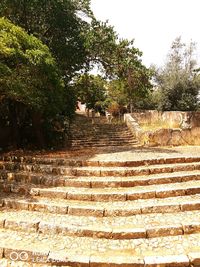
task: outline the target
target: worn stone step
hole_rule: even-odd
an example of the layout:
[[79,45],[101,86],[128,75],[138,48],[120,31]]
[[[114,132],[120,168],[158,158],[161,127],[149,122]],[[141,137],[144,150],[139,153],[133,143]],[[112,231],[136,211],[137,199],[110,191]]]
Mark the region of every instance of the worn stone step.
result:
[[[44,263],[37,263],[33,262],[31,263],[32,262],[18,261],[14,261],[10,259],[8,259],[2,258],[4,259],[0,259],[0,266],[3,267],[46,267],[50,266],[54,267],[58,266],[50,263],[45,263],[45,266]],[[70,267],[69,265],[68,267]]]
[[[74,136],[79,135],[83,135],[87,133],[90,135],[94,134],[95,135],[100,135],[104,136],[109,135],[117,135],[115,136],[122,135],[131,134],[133,133],[126,128],[107,128],[103,127],[99,128],[95,127],[91,127],[87,125],[84,125],[86,126],[79,128],[81,127],[75,127],[71,128],[71,135]],[[80,131],[81,129],[81,133]]]
[[121,139],[120,138],[118,139],[102,139],[104,140],[100,139],[96,140],[89,139],[85,140],[86,139],[77,138],[79,139],[69,139],[68,141],[74,144],[78,144],[81,143],[81,145],[84,141],[85,144],[95,144],[93,143],[100,144],[108,144],[110,145],[118,143],[120,144],[127,143],[134,143],[138,142],[138,141],[131,138],[123,139],[125,138]]
[[85,142],[90,141],[94,142],[98,142],[102,141],[100,142],[117,141],[122,141],[120,142],[126,141],[135,140],[137,139],[133,136],[106,136],[106,137],[99,135],[96,136],[92,135],[93,136],[88,135],[84,134],[86,135],[81,135],[77,136],[73,135],[72,137],[67,140],[72,141],[80,140]]
[[190,181],[196,181],[200,180],[200,171],[196,171],[176,172],[164,174],[155,174],[144,176],[139,176],[117,177],[92,177],[94,176],[84,177],[73,176],[57,175],[41,174],[29,172],[5,171],[0,171],[0,183],[2,189],[5,185],[11,186],[14,182],[16,185],[19,183],[27,185],[27,183],[31,184],[47,186],[64,186],[71,187],[94,188],[100,188],[104,187],[108,188],[121,187],[128,187],[143,186],[160,184],[178,183]]
[[100,144],[110,144],[110,145],[118,143],[134,143],[138,142],[137,140],[130,138],[128,138],[124,139],[126,138],[106,139],[102,139],[94,140],[87,138],[89,139],[77,138],[78,139],[72,138],[74,139],[70,139],[67,141],[75,144],[83,143],[83,142],[87,144],[91,144],[95,143]]
[[82,145],[78,145],[70,146],[70,145],[69,143],[68,149],[71,151],[78,151],[86,149],[117,149],[115,150],[119,149],[123,149],[125,150],[133,148],[138,148],[139,143],[136,143],[132,144],[116,144],[111,146],[109,145],[88,145],[84,146],[82,143]]
[[159,213],[157,214],[135,215],[137,216],[108,218],[92,217],[52,214],[37,212],[26,211],[10,210],[6,209],[0,211],[0,228],[26,232],[35,232],[46,234],[54,234],[70,236],[80,236],[111,239],[130,239],[149,238],[165,236],[173,236],[178,235],[200,233],[200,215],[199,211],[180,212],[178,217],[175,213],[163,214]]
[[108,143],[108,142],[112,144],[112,143],[121,142],[121,143],[124,142],[136,141],[136,139],[131,137],[121,138],[122,137],[111,138],[113,137],[109,138],[111,137],[105,138],[101,138],[101,136],[97,136],[99,137],[97,139],[89,138],[90,137],[85,138],[81,137],[73,138],[69,139],[69,141],[73,141],[90,142],[102,143]]
[[116,146],[116,145],[118,146],[128,144],[137,144],[137,141],[128,140],[116,141],[88,141],[76,140],[74,141],[69,141],[71,145],[84,146]]
[[[200,194],[200,181],[186,181],[188,182],[174,183],[167,184],[161,188],[161,185],[138,186],[126,188],[122,187],[118,188],[92,188],[62,187],[44,188],[36,187],[32,187],[30,191],[30,195],[37,196],[47,197],[52,198],[59,198],[63,199],[95,201],[101,202],[102,201],[122,201],[142,199],[161,198],[166,198],[175,196],[179,196]],[[20,185],[17,185],[13,192],[19,188],[20,193]],[[21,186],[24,188],[24,185]],[[12,187],[11,190],[12,193]]]
[[2,229],[0,232],[0,240],[1,256],[9,260],[15,257],[19,259],[19,257],[25,261],[32,262],[39,260],[45,265],[51,263],[61,266],[70,265],[68,266],[95,267],[111,266],[132,267],[156,267],[160,266],[179,267],[199,266],[200,257],[199,252],[199,242],[200,236],[199,234],[175,236],[133,240],[110,240],[82,237],[70,237],[53,235],[49,235],[34,233],[25,233]]
[[120,138],[125,137],[132,137],[134,136],[131,132],[127,131],[116,131],[116,130],[112,132],[105,131],[99,132],[101,131],[90,131],[88,134],[88,127],[86,131],[85,129],[85,133],[84,131],[78,132],[73,133],[72,138],[75,137],[83,137],[87,138],[87,136],[91,138],[93,137],[94,138],[98,138],[96,137],[101,136],[103,138],[107,138],[109,137],[111,138],[122,137]]
[[100,130],[104,129],[105,130],[109,130],[113,131],[120,130],[124,131],[129,129],[128,128],[126,124],[122,124],[118,125],[116,124],[100,123],[101,124],[95,123],[94,124],[90,123],[89,124],[86,122],[87,123],[83,122],[84,123],[79,122],[78,126],[77,124],[72,125],[71,128],[74,129],[74,128],[76,129],[80,127],[84,129],[88,129],[88,125],[90,125],[92,129]]
[[109,188],[118,187],[128,187],[143,186],[157,184],[164,184],[181,182],[197,180],[197,181],[200,180],[200,171],[189,171],[185,172],[177,172],[165,174],[156,174],[145,176],[143,176],[115,177],[72,177],[72,179],[66,179],[65,182],[65,186],[80,187],[98,188],[105,187]]
[[84,146],[89,148],[90,147],[109,147],[117,147],[115,146],[121,147],[125,146],[134,145],[134,146],[139,144],[138,141],[130,140],[114,141],[107,141],[103,142],[99,141],[90,141],[78,140],[74,140],[72,141],[68,141],[68,145],[79,146]]
[[49,164],[27,164],[19,163],[15,164],[11,162],[0,162],[0,170],[20,171],[39,172],[50,174],[64,175],[85,176],[94,176],[98,177],[105,176],[135,176],[164,173],[170,173],[174,172],[185,171],[200,170],[200,162],[182,163],[159,165],[142,166],[136,167],[91,167],[93,166],[85,167],[77,167],[53,166]]
[[117,147],[123,148],[121,147],[128,148],[136,146],[137,148],[138,144],[139,143],[120,143],[120,144],[118,143],[110,145],[111,144],[100,144],[96,143],[92,144],[87,144],[81,143],[83,144],[74,145],[70,145],[69,143],[69,147],[72,148],[76,148],[76,150],[84,149],[89,148],[105,148],[112,147],[112,148],[114,147],[119,148]]
[[84,158],[82,159],[79,157],[72,159],[72,158],[68,156],[63,157],[57,156],[58,157],[52,156],[45,156],[41,157],[41,155],[29,156],[23,155],[23,156],[1,155],[0,156],[0,160],[3,161],[7,162],[26,163],[43,164],[47,164],[67,166],[87,166],[114,167],[134,167],[143,166],[164,164],[183,163],[187,163],[200,162],[200,157],[183,157],[185,156],[179,157],[157,158],[150,159],[132,160],[123,160],[119,161],[115,160],[116,161],[106,160],[102,160],[100,161],[89,159],[88,160]]
[[46,212],[61,214],[79,215],[88,216],[104,217],[121,216],[130,216],[139,214],[158,213],[169,213],[174,212],[176,213],[182,211],[200,210],[200,194],[185,196],[180,196],[165,198],[145,199],[141,199],[129,201],[120,201],[106,202],[86,201],[61,199],[40,197],[34,196],[24,199],[24,197],[17,196],[14,194],[12,194],[7,197],[2,197],[0,201],[2,207],[11,208],[21,210],[39,211]]
[[75,137],[82,136],[86,138],[87,136],[90,137],[97,138],[99,136],[103,137],[101,138],[106,138],[110,137],[110,138],[114,137],[112,138],[119,137],[130,137],[134,136],[131,132],[127,131],[123,131],[117,130],[116,132],[116,130],[111,132],[107,131],[101,131],[103,132],[93,130],[88,133],[88,126],[87,129],[85,131],[73,133],[72,137]]
[[168,173],[182,171],[186,171],[199,170],[200,168],[200,162],[195,162],[193,163],[184,163],[166,164],[162,166],[160,165],[143,166],[139,167],[124,167],[126,168],[118,167],[107,167],[103,168],[93,167],[77,167],[76,169],[72,170],[72,173],[77,176],[107,176],[126,176],[141,175],[145,175],[163,173]]

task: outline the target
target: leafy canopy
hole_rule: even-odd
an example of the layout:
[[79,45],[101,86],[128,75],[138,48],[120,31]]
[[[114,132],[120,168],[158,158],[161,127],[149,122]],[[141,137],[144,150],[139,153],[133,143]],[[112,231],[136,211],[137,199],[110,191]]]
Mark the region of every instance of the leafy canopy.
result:
[[32,34],[37,37],[48,46],[56,59],[65,76],[69,78],[74,75],[74,73],[82,68],[86,58],[87,53],[85,47],[85,32],[88,27],[88,23],[85,18],[93,17],[90,8],[90,0],[13,0],[2,0],[0,3],[0,16],[4,16],[11,20],[14,23],[22,27],[30,34]]
[[106,95],[105,82],[99,75],[97,76],[89,74],[84,74],[79,77],[75,85],[77,89],[77,95],[80,100],[84,103],[86,103],[86,107],[90,109],[95,109],[96,105],[106,99]]
[[63,98],[64,92],[64,86],[58,70],[55,61],[46,45],[42,44],[42,42],[35,37],[29,35],[21,28],[12,24],[10,21],[4,18],[0,18],[0,100],[2,101],[9,100],[16,103],[21,103],[28,107],[50,115],[54,115],[60,111],[60,109],[64,108]]
[[157,90],[160,94],[158,108],[162,110],[180,110],[185,111],[196,110],[198,107],[198,95],[200,87],[200,77],[198,73],[197,64],[195,57],[195,43],[191,42],[187,45],[181,41],[181,37],[178,37],[173,41],[170,52],[168,56],[167,61],[163,68],[157,69],[155,75],[155,79],[157,86]]

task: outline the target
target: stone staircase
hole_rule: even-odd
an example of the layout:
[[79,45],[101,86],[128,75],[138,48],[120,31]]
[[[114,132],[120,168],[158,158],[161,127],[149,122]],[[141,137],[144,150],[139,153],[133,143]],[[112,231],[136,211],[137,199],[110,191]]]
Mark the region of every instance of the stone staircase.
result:
[[114,266],[167,267],[200,266],[200,157],[180,157],[125,161],[98,161],[89,159],[57,157],[27,156],[1,156],[0,161],[0,186],[1,190],[0,205],[0,259],[0,266],[36,266],[66,266],[95,267]]
[[70,147],[77,149],[91,147],[104,147],[113,146],[111,147],[120,146],[130,146],[138,144],[138,143],[133,135],[129,130],[126,124],[122,122],[114,123],[108,123],[105,117],[98,117],[94,118],[93,123],[91,117],[87,117],[83,114],[79,113],[81,114],[76,114],[75,118],[71,126],[71,136],[68,141]]

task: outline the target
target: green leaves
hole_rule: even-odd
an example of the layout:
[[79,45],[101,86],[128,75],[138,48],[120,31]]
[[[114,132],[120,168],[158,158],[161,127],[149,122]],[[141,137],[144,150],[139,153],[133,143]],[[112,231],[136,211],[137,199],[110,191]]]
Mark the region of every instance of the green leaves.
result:
[[84,103],[86,103],[87,108],[91,109],[95,109],[95,107],[97,103],[105,100],[106,99],[106,95],[105,82],[100,76],[96,76],[87,74],[83,74],[85,75],[80,76],[77,81],[75,85],[77,89],[77,97]]
[[[85,47],[85,31],[90,25],[82,18],[92,16],[92,13],[89,7],[90,1],[86,0],[79,1],[73,0],[52,0],[48,1],[44,0],[5,0],[0,2],[0,16],[5,16],[18,25],[22,27],[30,34],[30,33],[42,40],[50,49],[57,61],[59,61],[59,65],[64,74],[70,79],[78,71],[82,68],[85,62],[87,53]],[[82,16],[77,14],[81,12]]]
[[0,21],[0,45],[1,43],[0,57],[1,61],[0,66],[0,94],[14,101],[20,102],[32,108],[45,112],[47,111],[48,101],[52,98],[56,99],[57,92],[61,93],[63,89],[63,85],[59,76],[57,67],[53,58],[48,48],[44,45],[39,40],[32,36],[28,35],[25,31],[9,22],[8,20],[1,18]]
[[200,81],[198,71],[196,71],[196,62],[194,56],[195,48],[195,44],[191,41],[189,45],[182,43],[180,36],[173,41],[170,52],[168,56],[167,61],[163,69],[158,69],[155,76],[160,94],[160,100],[158,104],[158,108],[162,110],[180,110],[185,111],[196,110],[198,107],[198,94],[200,86]]

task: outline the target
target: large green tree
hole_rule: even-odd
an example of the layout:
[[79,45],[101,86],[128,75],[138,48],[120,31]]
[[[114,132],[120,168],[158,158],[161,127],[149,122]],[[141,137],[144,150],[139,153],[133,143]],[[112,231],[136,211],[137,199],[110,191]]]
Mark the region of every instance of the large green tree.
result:
[[132,106],[137,107],[139,101],[146,96],[151,88],[150,77],[151,79],[151,74],[149,70],[142,64],[141,58],[142,54],[139,49],[135,48],[133,39],[130,41],[126,39],[120,39],[112,26],[109,25],[108,22],[102,23],[93,19],[90,30],[86,39],[87,41],[86,46],[89,52],[89,62],[93,64],[89,65],[90,67],[96,64],[109,79],[115,81],[111,85],[112,89],[116,88],[117,92],[121,86],[122,98],[126,98],[128,104]]
[[66,108],[64,84],[54,58],[52,56],[47,46],[35,37],[29,35],[21,28],[13,24],[8,20],[0,17],[0,102],[2,111],[0,115],[2,124],[9,125],[13,138],[17,145],[20,145],[23,130],[24,131],[32,125],[36,134],[40,140],[38,141],[43,143],[41,131],[49,121],[54,119],[60,114],[64,115]]
[[64,75],[69,78],[74,75],[74,73],[82,68],[85,62],[87,53],[85,46],[85,33],[89,26],[89,25],[85,18],[93,15],[90,9],[90,0],[13,0],[2,0],[0,3],[0,16],[4,16],[11,20],[14,23],[22,27],[30,34],[32,34],[44,42],[50,49],[56,59],[59,63],[59,67],[63,70]]

